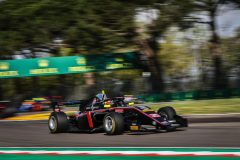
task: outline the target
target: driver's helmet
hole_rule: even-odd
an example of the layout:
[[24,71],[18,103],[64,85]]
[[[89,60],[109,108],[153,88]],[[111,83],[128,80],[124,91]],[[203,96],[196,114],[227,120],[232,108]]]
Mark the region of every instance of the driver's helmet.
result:
[[97,99],[101,101],[106,99],[107,98],[106,94],[98,93],[96,96]]

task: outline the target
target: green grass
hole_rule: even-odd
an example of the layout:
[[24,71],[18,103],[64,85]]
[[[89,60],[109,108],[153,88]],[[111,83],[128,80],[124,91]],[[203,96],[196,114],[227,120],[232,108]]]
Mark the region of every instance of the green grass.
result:
[[220,113],[218,114],[225,113],[240,113],[240,98],[233,98],[229,99],[223,99],[203,100],[195,100],[171,102],[157,103],[145,103],[153,109],[156,110],[161,107],[166,106],[170,106],[174,107],[179,114],[209,114]]

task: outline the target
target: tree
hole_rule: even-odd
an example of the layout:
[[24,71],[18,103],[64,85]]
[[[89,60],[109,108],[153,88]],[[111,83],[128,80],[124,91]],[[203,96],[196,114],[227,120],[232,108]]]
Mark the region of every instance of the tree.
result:
[[190,3],[191,0],[186,0],[180,1],[176,0],[166,1],[164,0],[136,1],[105,0],[101,1],[95,0],[90,1],[84,0],[71,0],[67,1],[59,0],[43,0],[39,1],[29,0],[22,1],[12,0],[0,1],[0,50],[7,53],[15,51],[21,48],[29,48],[37,46],[40,44],[50,44],[54,39],[59,38],[63,39],[65,43],[71,46],[77,51],[83,53],[87,53],[110,52],[120,48],[127,47],[135,44],[136,31],[135,16],[138,8],[145,10],[157,10],[158,16],[148,27],[149,38],[145,39],[137,39],[140,48],[148,58],[148,65],[147,70],[152,72],[151,83],[154,92],[164,90],[161,64],[158,60],[157,55],[159,49],[158,39],[162,37],[166,29],[173,24],[180,24],[185,16],[189,13]]
[[0,10],[0,47],[1,51],[6,51],[11,52],[23,47],[32,47],[37,45],[51,43],[56,38],[62,38],[64,42],[72,46],[78,50],[92,53],[109,51],[110,52],[117,48],[120,48],[132,44],[132,40],[135,34],[134,17],[135,12],[133,6],[129,2],[122,3],[116,0],[114,1],[107,0],[99,1],[95,0],[91,1],[83,0],[71,0],[67,1],[59,0],[44,0],[38,1],[28,0],[20,2],[16,0],[1,1]]
[[228,38],[226,38],[222,39],[222,44],[221,48],[223,52],[224,65],[225,69],[229,72],[232,70],[236,71],[235,72],[235,75],[233,75],[237,77],[237,82],[238,82],[236,87],[240,88],[240,28],[236,30],[236,36]]
[[189,72],[189,68],[192,60],[192,56],[191,53],[188,52],[188,49],[184,43],[180,42],[178,43],[174,42],[174,41],[173,37],[167,37],[165,40],[165,42],[161,43],[161,51],[158,55],[160,59],[162,62],[163,68],[165,75],[174,79],[175,78],[179,78],[186,77]]
[[144,52],[146,57],[148,57],[148,66],[147,71],[150,71],[152,73],[151,78],[152,88],[154,93],[155,92],[164,91],[165,87],[164,88],[163,77],[163,68],[161,60],[159,60],[158,55],[158,54],[161,50],[161,46],[159,44],[159,40],[162,38],[169,27],[175,25],[175,26],[179,26],[184,29],[189,27],[184,22],[185,18],[192,10],[193,4],[191,0],[183,0],[181,1],[177,0],[173,0],[165,1],[157,0],[152,3],[144,7],[142,7],[142,10],[146,12],[150,11],[154,11],[157,15],[156,18],[153,18],[150,24],[147,25],[147,30],[148,36],[144,38],[139,38],[139,43],[140,49]]
[[[61,39],[76,51],[71,54],[82,53],[94,53],[111,52],[117,49],[130,46],[134,44],[135,30],[135,10],[132,3],[117,1],[119,0],[105,0],[101,1],[95,0],[90,1],[84,0],[68,0],[67,2],[63,0],[43,0],[39,1],[29,0],[22,1],[12,0],[0,1],[0,48],[1,54],[7,54],[12,53],[22,48],[33,48],[43,44],[48,46],[56,39]],[[40,83],[37,77],[32,77],[33,88],[40,88],[38,87],[33,87]],[[59,81],[61,84],[65,84],[65,76],[59,76]],[[57,48],[56,55],[57,56],[61,54]]]
[[219,36],[217,32],[216,20],[217,14],[221,5],[225,5],[230,4],[234,5],[234,7],[240,7],[240,1],[236,0],[196,0],[194,3],[194,7],[196,12],[207,12],[207,13],[209,17],[209,21],[205,22],[201,21],[193,21],[199,23],[204,23],[208,25],[211,32],[210,44],[209,48],[211,56],[212,56],[214,71],[214,79],[213,83],[214,88],[222,88],[226,87],[225,75],[223,67],[221,46],[220,48],[221,42]]

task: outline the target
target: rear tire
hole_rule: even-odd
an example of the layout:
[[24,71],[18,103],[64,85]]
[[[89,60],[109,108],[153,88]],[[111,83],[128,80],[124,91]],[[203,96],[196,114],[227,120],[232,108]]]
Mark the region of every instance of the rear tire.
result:
[[49,118],[48,122],[48,126],[51,133],[62,133],[67,131],[69,126],[67,116],[64,112],[52,112]]
[[164,116],[166,116],[164,117],[168,120],[174,120],[175,115],[176,117],[176,112],[174,108],[169,106],[165,106],[167,107],[160,108],[157,112],[159,115]]
[[124,131],[125,126],[124,123],[124,118],[120,113],[116,113],[114,112],[109,114],[108,114],[104,117],[103,124],[104,129],[106,134],[111,135],[119,135],[123,133]]

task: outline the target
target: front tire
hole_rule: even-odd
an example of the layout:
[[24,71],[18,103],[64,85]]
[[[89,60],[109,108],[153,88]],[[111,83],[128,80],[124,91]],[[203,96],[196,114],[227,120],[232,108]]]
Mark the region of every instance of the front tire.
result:
[[49,118],[48,122],[48,126],[51,133],[62,133],[67,131],[69,126],[67,116],[64,112],[52,112]]
[[108,114],[104,117],[103,124],[104,129],[106,134],[111,135],[119,135],[123,133],[124,131],[125,126],[124,125],[124,118],[120,113],[116,113],[114,112],[109,114]]
[[176,117],[176,112],[174,108],[169,106],[165,106],[167,107],[160,108],[157,112],[158,114],[164,117],[168,120],[174,120],[175,115]]

